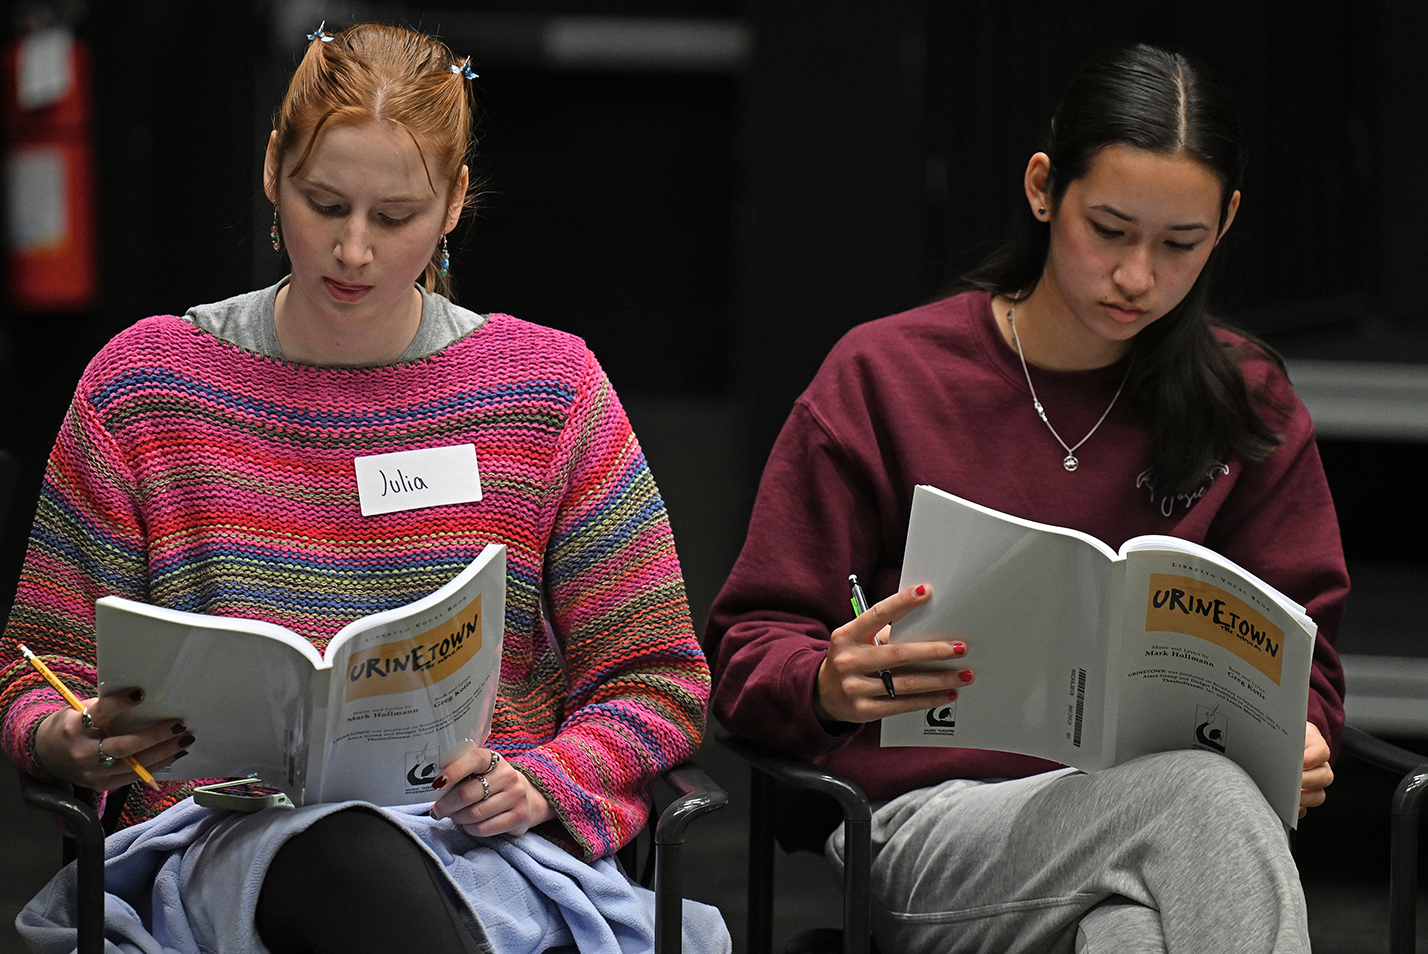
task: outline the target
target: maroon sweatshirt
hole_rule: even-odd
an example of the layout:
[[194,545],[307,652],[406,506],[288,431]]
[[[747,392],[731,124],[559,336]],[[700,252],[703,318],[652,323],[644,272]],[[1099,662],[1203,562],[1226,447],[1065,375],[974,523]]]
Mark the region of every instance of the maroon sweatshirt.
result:
[[[1276,365],[1253,350],[1240,364],[1258,408],[1284,442],[1258,465],[1230,459],[1212,468],[1195,494],[1169,499],[1154,492],[1148,422],[1123,397],[1091,438],[1076,451],[1081,467],[1071,474],[1061,466],[1065,452],[1036,415],[1020,362],[995,325],[988,294],[971,292],[853,328],[834,348],[786,422],[764,471],[744,548],[710,614],[707,642],[715,667],[712,712],[726,728],[854,778],[876,799],[954,778],[1021,777],[1053,767],[1043,760],[987,750],[879,747],[879,725],[820,724],[811,707],[816,677],[831,631],[850,620],[847,574],[856,572],[874,602],[897,589],[914,486],[925,483],[1010,514],[1088,532],[1113,548],[1141,534],[1169,534],[1206,545],[1240,564],[1306,607],[1318,628],[1307,714],[1336,752],[1343,722],[1343,676],[1333,645],[1349,587],[1336,518],[1307,412]],[[1051,423],[1070,444],[1082,439],[1111,401],[1127,367],[1124,362],[1088,372],[1030,372]],[[996,691],[994,686],[975,682],[966,692]],[[975,670],[976,646],[970,646],[967,665]]]

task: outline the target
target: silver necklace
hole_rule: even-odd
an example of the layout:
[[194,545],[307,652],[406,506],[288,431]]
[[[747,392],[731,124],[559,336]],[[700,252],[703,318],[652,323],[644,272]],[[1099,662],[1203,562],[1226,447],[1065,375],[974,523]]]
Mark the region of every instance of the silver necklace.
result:
[[1089,431],[1074,445],[1068,446],[1051,424],[1042,405],[1037,397],[1014,323],[1016,299],[1012,299],[1008,320],[1012,333],[1014,342],[1033,401],[1033,407],[1039,417],[1067,453],[1061,464],[1067,472],[1075,472],[1079,466],[1079,461],[1074,452],[1092,436],[1108,416],[1122,392],[1128,379],[1130,368],[1129,362],[1120,385],[1107,408]]

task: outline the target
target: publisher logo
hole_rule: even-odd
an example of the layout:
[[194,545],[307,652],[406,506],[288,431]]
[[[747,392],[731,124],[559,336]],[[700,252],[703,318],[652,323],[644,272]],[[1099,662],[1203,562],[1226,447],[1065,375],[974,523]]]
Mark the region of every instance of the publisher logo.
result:
[[1217,707],[1212,709],[1204,706],[1196,706],[1195,739],[1198,746],[1224,754],[1227,746],[1227,717],[1220,713]]
[[406,780],[410,788],[408,792],[410,795],[412,789],[430,789],[431,783],[436,777],[439,771],[439,767],[435,754],[429,749],[406,753],[405,759],[406,767]]
[[954,703],[929,709],[926,713],[926,723],[929,727],[940,728],[951,728],[956,726],[956,707]]

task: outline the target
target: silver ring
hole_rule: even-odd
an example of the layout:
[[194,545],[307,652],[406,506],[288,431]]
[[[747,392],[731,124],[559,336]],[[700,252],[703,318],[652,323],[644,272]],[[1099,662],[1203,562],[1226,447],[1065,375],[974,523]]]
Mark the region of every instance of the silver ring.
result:
[[112,767],[115,763],[115,758],[104,753],[102,747],[102,740],[99,741],[98,748],[98,762],[101,767],[106,768]]
[[490,763],[484,773],[490,773],[501,760],[500,754],[492,750]]
[[97,728],[96,724],[87,710],[84,710],[81,715],[81,722],[83,727],[87,730],[93,730]]
[[477,802],[482,802],[489,798],[491,794],[491,792],[488,781],[483,774],[476,774],[475,777],[481,784],[483,788],[483,797]]

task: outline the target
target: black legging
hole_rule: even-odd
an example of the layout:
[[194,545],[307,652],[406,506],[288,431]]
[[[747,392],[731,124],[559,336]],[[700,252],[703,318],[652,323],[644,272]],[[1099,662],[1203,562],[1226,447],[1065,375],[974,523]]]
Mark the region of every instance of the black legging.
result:
[[331,813],[285,843],[270,865],[259,896],[255,918],[258,935],[273,954],[389,954],[394,951],[451,952],[489,954],[491,948],[478,927],[476,937],[467,928],[434,864],[409,836],[381,815],[360,808]]

